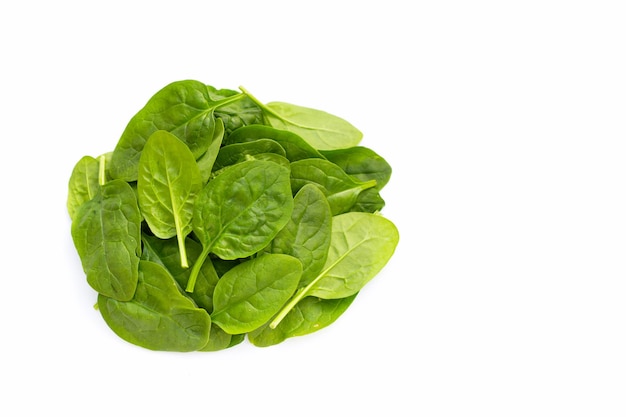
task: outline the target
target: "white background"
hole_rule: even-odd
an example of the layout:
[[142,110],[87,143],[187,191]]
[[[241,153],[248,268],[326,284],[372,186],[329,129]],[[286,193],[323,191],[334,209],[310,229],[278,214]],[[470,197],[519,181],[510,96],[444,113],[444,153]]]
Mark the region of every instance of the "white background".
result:
[[[626,13],[619,1],[266,1],[86,2],[25,0],[0,5],[0,113],[3,245],[0,302],[0,383],[0,416],[64,415],[177,415],[340,416],[626,416],[626,163]],[[69,175],[79,157],[111,151],[130,117],[159,89],[171,81],[193,78],[220,88],[245,87],[263,101],[283,101],[319,108],[346,118],[364,132],[363,145],[378,151],[395,169],[391,181],[382,193],[388,204],[382,213],[397,224],[402,240],[392,260],[334,325],[317,333],[262,350],[246,343],[220,353],[188,354],[152,352],[130,345],[111,333],[93,307],[96,295],[87,285],[70,237],[70,224],[65,205]]]

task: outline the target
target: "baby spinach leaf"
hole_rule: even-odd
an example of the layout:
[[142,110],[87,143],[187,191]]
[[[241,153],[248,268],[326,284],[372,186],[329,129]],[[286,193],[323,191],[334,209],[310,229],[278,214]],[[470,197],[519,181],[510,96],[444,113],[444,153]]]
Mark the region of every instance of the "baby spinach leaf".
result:
[[335,322],[348,308],[356,297],[358,293],[345,298],[327,300],[315,297],[306,297],[297,304],[273,330],[269,325],[269,322],[257,329],[249,333],[249,339],[252,344],[258,347],[266,347],[280,343],[288,338],[305,335],[315,332],[324,328]]
[[331,208],[332,214],[335,215],[350,211],[357,201],[359,195],[362,191],[375,186],[377,181],[371,180],[365,182],[361,182],[354,179],[343,171],[340,167],[329,161],[322,159],[305,159],[291,163],[291,185],[294,193],[298,191],[306,184],[315,184],[320,188],[326,197]]
[[137,283],[139,258],[141,251],[141,217],[134,191],[127,183],[121,180],[113,180],[100,187],[99,191],[94,198],[80,206],[72,223],[71,231],[73,240],[81,261],[89,285],[98,292],[115,299],[123,301],[132,299]]
[[376,188],[371,188],[361,192],[357,198],[356,204],[352,207],[350,211],[356,211],[372,213],[380,212],[385,206],[385,202],[382,198],[379,192]]
[[210,352],[222,350],[226,349],[230,347],[233,340],[237,335],[232,335],[227,333],[214,323],[211,324],[209,339],[207,344],[199,350],[203,352]]
[[83,156],[75,166],[70,177],[68,188],[67,208],[71,219],[73,219],[79,207],[93,198],[99,191],[99,161],[91,156]]
[[399,235],[396,227],[391,221],[379,215],[374,214],[353,212],[333,217],[331,243],[326,263],[320,275],[314,279],[307,289],[308,295],[324,298],[340,298],[349,296],[357,292],[383,268],[392,256],[399,241]]
[[376,180],[376,190],[381,190],[388,182],[392,173],[392,169],[388,162],[378,154],[369,148],[360,146],[343,149],[324,151],[321,152],[327,159],[342,168],[345,172],[359,181],[365,182],[372,180]]
[[203,184],[206,184],[210,178],[213,170],[213,166],[218,155],[219,154],[225,132],[222,119],[217,119],[216,122],[213,139],[206,152],[201,157],[196,160],[199,168]]
[[303,272],[299,285],[303,286],[308,284],[320,271],[325,264],[331,237],[331,214],[330,207],[325,197],[319,188],[311,184],[307,184],[294,196],[294,207],[290,220],[265,249],[269,253],[280,253],[290,255],[301,261],[303,268]]
[[202,180],[199,169],[193,156],[185,144],[170,133],[163,131],[156,131],[150,137],[146,143],[140,159],[137,186],[139,205],[150,230],[159,238],[166,239],[176,236],[180,247],[181,266],[188,267],[188,263],[184,241],[185,237],[190,233],[195,199],[202,187]]
[[255,141],[261,139],[272,139],[281,145],[285,152],[285,156],[292,162],[300,159],[317,158],[325,159],[323,155],[295,133],[263,125],[249,125],[238,129],[232,132],[228,139],[228,144]]
[[301,288],[271,323],[270,327],[275,328],[293,307],[306,296],[314,296],[326,299],[344,298],[359,292],[386,264],[392,256],[399,241],[399,235],[397,229],[393,223],[380,215],[360,212],[350,212],[333,217],[331,242],[327,259],[322,271],[305,287]]
[[273,127],[295,133],[301,137],[313,147],[320,150],[338,149],[355,146],[361,141],[363,135],[357,128],[342,118],[323,111],[282,102],[274,102],[263,104],[246,90],[241,87],[239,88],[262,109],[266,123]]
[[273,140],[267,139],[260,139],[258,140],[242,143],[237,143],[223,146],[220,151],[214,165],[214,170],[218,170],[231,165],[251,159],[255,159],[254,157],[261,154],[274,154],[285,157],[285,151],[280,144]]
[[240,264],[226,273],[217,283],[214,294],[214,311],[211,316],[212,320],[222,328],[226,333],[235,334],[247,333],[259,327],[277,313],[294,292],[298,284],[302,270],[301,264],[297,259],[287,255],[279,254],[266,254]]
[[98,298],[98,307],[107,325],[121,338],[131,343],[152,350],[175,351],[187,352],[200,349],[208,343],[211,324],[210,316],[205,310],[195,306],[193,302],[181,293],[175,282],[164,267],[155,263],[141,260],[139,264],[139,277],[136,292],[132,300],[123,302],[112,299],[100,294]]
[[206,152],[214,136],[215,122],[214,110],[245,98],[244,94],[238,94],[216,100],[212,98],[208,87],[203,83],[193,80],[184,80],[171,83],[156,93],[136,115],[129,122],[113,152],[111,163],[111,176],[133,182],[137,177],[137,173],[140,156],[147,140],[156,130],[165,130],[175,135],[188,146],[194,158],[198,158]]
[[[225,128],[225,135],[227,138],[230,133],[239,128],[247,125],[263,123],[263,114],[260,108],[248,97],[244,97],[220,106],[214,112],[215,116],[223,121]],[[240,97],[241,92],[229,89],[217,89],[211,86],[207,86],[209,97],[214,101],[226,101],[225,99],[233,97]]]
[[[180,287],[185,288],[189,279],[190,273],[190,269],[181,267],[180,262],[180,253],[176,238],[164,240],[156,237],[143,234],[142,238],[143,244],[142,259],[157,263],[165,267],[170,273]],[[194,292],[187,295],[200,307],[206,310],[210,313],[213,309],[213,292],[219,278],[210,258],[203,263],[198,275]],[[190,262],[195,262],[202,251],[202,247],[199,243],[188,237],[185,241],[185,244]]]
[[272,162],[251,160],[228,167],[206,185],[197,199],[193,219],[193,231],[203,245],[203,252],[195,264],[186,291],[193,292],[197,270],[210,252],[226,260],[248,257],[263,249],[288,222],[293,208],[293,200],[290,187],[289,172],[286,168]]

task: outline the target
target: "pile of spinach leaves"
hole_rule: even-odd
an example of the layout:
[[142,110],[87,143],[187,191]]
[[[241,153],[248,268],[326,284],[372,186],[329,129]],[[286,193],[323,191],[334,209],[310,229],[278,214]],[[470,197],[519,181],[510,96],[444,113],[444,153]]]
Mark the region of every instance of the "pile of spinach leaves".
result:
[[325,112],[281,102],[263,104],[246,90],[216,89],[193,79],[171,83],[156,93],[128,123],[113,151],[98,157],[84,156],[75,166],[70,177],[67,207],[72,222],[71,234],[89,285],[98,293],[96,306],[108,326],[122,339],[148,349],[170,351],[218,351],[238,344],[246,338],[256,346],[272,346],[291,337],[309,334],[330,325],[348,308],[362,288],[383,268],[393,254],[399,239],[397,227],[379,213],[385,204],[379,193],[391,176],[391,166],[373,150],[359,145],[363,134],[345,120]]

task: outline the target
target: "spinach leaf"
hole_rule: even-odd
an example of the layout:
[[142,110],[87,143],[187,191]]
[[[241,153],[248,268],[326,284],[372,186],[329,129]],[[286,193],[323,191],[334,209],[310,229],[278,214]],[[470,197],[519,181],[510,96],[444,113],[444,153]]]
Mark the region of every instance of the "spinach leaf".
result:
[[342,168],[345,172],[359,181],[365,182],[372,180],[376,180],[376,190],[381,190],[388,182],[392,173],[392,169],[388,162],[378,154],[369,148],[361,146],[357,146],[343,149],[324,151],[321,152],[327,159]]
[[291,185],[294,193],[298,191],[306,184],[313,184],[318,186],[325,195],[331,208],[332,214],[335,215],[350,211],[356,203],[359,195],[363,191],[376,185],[376,180],[371,180],[364,182],[357,181],[347,174],[338,166],[329,161],[322,159],[305,159],[291,163]]
[[91,156],[85,156],[78,161],[73,170],[69,181],[68,188],[67,209],[71,219],[74,219],[76,212],[81,205],[95,197],[100,188],[99,181],[99,161]]
[[360,212],[350,212],[333,217],[331,241],[328,257],[321,273],[316,277],[305,287],[301,288],[271,323],[270,327],[275,328],[293,307],[306,296],[314,296],[326,299],[334,299],[348,297],[360,291],[386,264],[392,256],[399,241],[399,235],[397,229],[393,223],[380,215]]
[[202,188],[202,180],[198,166],[193,156],[186,145],[172,134],[165,131],[157,131],[150,136],[146,143],[140,159],[137,187],[139,206],[150,229],[158,238],[166,239],[176,236],[179,244],[181,259],[181,266],[188,267],[184,238],[192,231],[191,223],[194,207],[195,198]]
[[299,285],[303,286],[308,284],[320,271],[325,264],[330,244],[331,234],[331,214],[330,207],[325,197],[319,188],[311,184],[307,184],[294,196],[294,206],[290,220],[265,249],[269,253],[280,253],[290,255],[301,261],[303,269],[302,276]]
[[263,249],[288,222],[293,208],[293,200],[290,187],[289,172],[286,168],[272,162],[251,160],[234,165],[225,169],[205,186],[197,199],[193,219],[193,231],[203,246],[203,251],[194,267],[186,290],[192,293],[197,273],[205,258],[211,252],[223,259],[230,260],[250,256]]
[[298,284],[302,270],[301,264],[297,259],[287,255],[279,254],[266,254],[240,264],[226,273],[219,281],[214,291],[214,311],[211,316],[213,322],[219,325],[226,333],[235,334],[247,333],[259,327],[277,313],[294,292]]
[[199,158],[207,151],[214,136],[215,122],[214,110],[245,98],[244,94],[238,94],[216,100],[212,99],[208,86],[195,80],[184,80],[171,83],[156,93],[136,115],[130,120],[113,152],[111,163],[111,176],[133,182],[137,177],[137,173],[140,156],[146,142],[151,135],[158,130],[165,130],[175,135],[186,144],[195,158]]
[[225,132],[224,124],[221,119],[217,119],[213,137],[213,139],[206,152],[201,157],[197,159],[197,162],[202,180],[203,185],[209,182],[215,161],[220,151]]
[[242,143],[237,143],[223,146],[220,151],[214,165],[214,170],[218,170],[222,168],[252,159],[256,159],[255,156],[263,154],[274,154],[285,157],[285,150],[280,144],[273,140],[267,139],[260,139],[254,141]]
[[316,149],[321,150],[338,149],[355,146],[361,141],[363,135],[358,129],[344,119],[323,111],[282,102],[274,102],[263,104],[242,87],[239,88],[262,110],[266,124],[276,128],[293,132],[301,137]]
[[141,260],[139,264],[139,276],[136,293],[131,301],[118,301],[101,294],[98,297],[98,307],[107,325],[121,338],[131,343],[152,350],[175,351],[187,352],[200,349],[208,343],[211,322],[209,314],[203,309],[196,307],[193,302],[181,293],[175,282],[164,267],[155,263]]
[[129,184],[121,180],[113,180],[101,186],[95,197],[79,207],[72,223],[71,232],[75,247],[79,255],[89,285],[98,292],[115,299],[123,301],[132,299],[137,283],[139,257],[141,253],[141,215],[134,192]]
[[263,125],[249,125],[238,129],[231,133],[228,139],[228,144],[255,141],[261,139],[272,139],[281,145],[285,152],[285,156],[292,162],[300,159],[317,158],[325,159],[323,155],[295,133]]
[[354,206],[351,209],[351,211],[355,211],[372,213],[376,213],[381,211],[385,207],[385,202],[376,188],[371,188],[361,192],[358,196]]
[[[164,240],[156,237],[144,234],[142,237],[143,245],[142,259],[158,263],[166,268],[181,288],[185,288],[189,279],[190,273],[190,269],[181,267],[180,262],[180,253],[176,238]],[[219,278],[210,258],[203,263],[198,275],[194,292],[186,294],[200,307],[211,313],[213,309],[213,292]],[[190,262],[195,262],[202,251],[202,247],[199,243],[188,237],[185,241],[185,244]]]
[[230,347],[233,342],[233,338],[238,335],[232,335],[225,332],[218,326],[214,323],[211,324],[209,339],[208,343],[198,350],[204,352],[212,352],[226,349]]
[[266,347],[280,343],[288,338],[305,335],[315,332],[324,328],[335,322],[348,308],[356,297],[358,293],[345,298],[327,300],[315,297],[307,297],[301,300],[285,317],[273,330],[269,325],[269,322],[257,329],[249,333],[249,339],[252,344],[258,347]]
[[[218,107],[215,111],[215,116],[223,121],[225,128],[225,136],[227,137],[235,130],[244,126],[261,123],[263,122],[263,114],[260,108],[248,97],[244,97],[227,103]],[[211,86],[207,86],[209,97],[214,101],[226,101],[225,99],[233,97],[240,97],[240,92],[229,89],[217,89]]]

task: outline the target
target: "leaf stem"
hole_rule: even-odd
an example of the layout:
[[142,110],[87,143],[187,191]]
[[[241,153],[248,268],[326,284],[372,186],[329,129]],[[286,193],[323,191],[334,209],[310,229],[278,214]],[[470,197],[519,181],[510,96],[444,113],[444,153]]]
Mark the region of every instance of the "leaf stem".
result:
[[247,90],[243,87],[239,85],[239,89],[258,106],[265,112],[270,114],[280,119],[282,119],[282,117],[275,112],[260,101]]
[[235,94],[233,95],[220,100],[215,101],[213,104],[213,108],[218,108],[224,106],[242,99],[248,95],[246,94],[242,92],[242,93]]
[[99,182],[100,186],[101,186],[105,185],[106,181],[106,173],[105,169],[106,159],[105,155],[101,155],[99,158]]
[[191,293],[194,291],[195,284],[201,268],[202,268],[203,264],[210,252],[210,246],[205,247],[196,261],[191,271],[189,279],[187,283],[185,291]]

